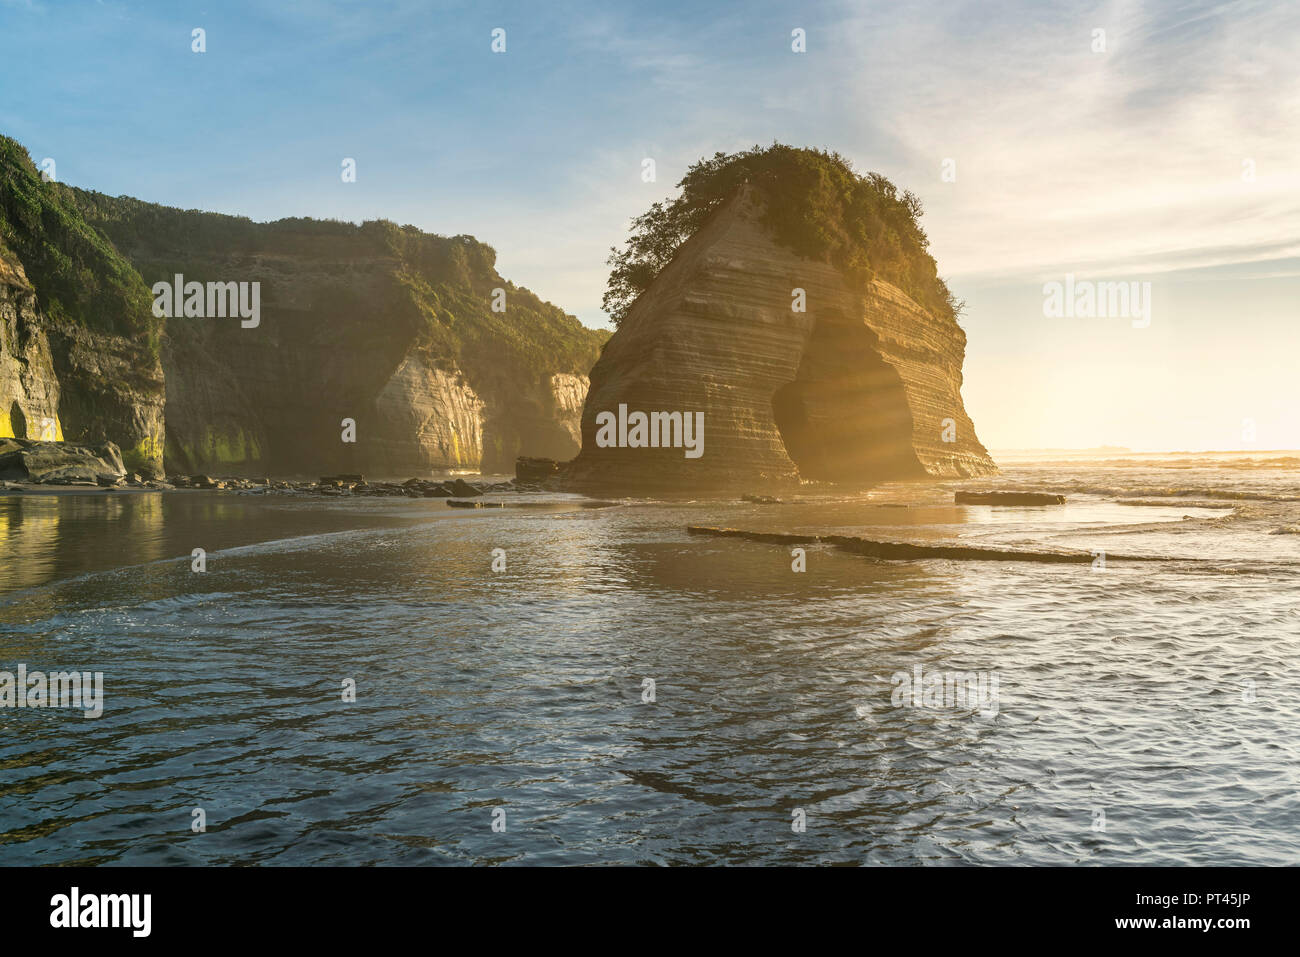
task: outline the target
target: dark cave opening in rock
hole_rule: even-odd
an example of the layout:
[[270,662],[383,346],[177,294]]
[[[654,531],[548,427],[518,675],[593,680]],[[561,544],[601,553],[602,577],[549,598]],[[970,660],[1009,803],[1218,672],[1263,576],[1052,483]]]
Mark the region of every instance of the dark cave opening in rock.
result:
[[881,358],[875,334],[862,322],[847,319],[835,312],[819,316],[805,347],[795,379],[773,395],[773,414],[787,451],[803,479],[852,483],[869,483],[923,474],[912,447],[912,417],[898,372]]
[[27,438],[26,423],[26,418],[18,402],[16,400],[11,404],[10,419],[11,430],[14,436],[18,438]]

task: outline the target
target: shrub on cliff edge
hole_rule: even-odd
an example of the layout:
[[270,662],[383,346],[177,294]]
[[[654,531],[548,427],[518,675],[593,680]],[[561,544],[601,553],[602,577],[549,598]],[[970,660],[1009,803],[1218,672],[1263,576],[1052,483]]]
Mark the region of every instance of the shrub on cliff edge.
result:
[[100,332],[109,332],[142,340],[152,356],[158,355],[160,323],[153,317],[151,294],[137,271],[100,232],[85,221],[68,186],[43,180],[26,150],[11,138],[0,136],[0,237],[20,259],[37,292],[40,307],[48,316]]
[[895,284],[928,310],[955,318],[962,308],[937,273],[935,262],[927,252],[928,240],[919,225],[921,201],[909,191],[900,192],[888,179],[876,173],[856,174],[848,160],[834,152],[775,144],[732,154],[718,153],[691,166],[678,185],[683,191],[676,199],[656,203],[634,221],[624,249],[611,248],[608,264],[612,267],[602,305],[617,327],[633,303],[716,208],[735,195],[746,182],[759,190],[766,204],[764,220],[778,241],[802,257],[829,262],[841,270],[852,283],[861,286],[874,277]]

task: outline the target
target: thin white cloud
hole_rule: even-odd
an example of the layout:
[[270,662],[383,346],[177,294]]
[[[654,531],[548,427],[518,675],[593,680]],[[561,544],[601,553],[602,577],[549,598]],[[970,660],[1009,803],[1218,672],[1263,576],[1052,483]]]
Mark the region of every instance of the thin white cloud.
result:
[[[954,0],[934,6],[845,4],[810,22],[808,54],[785,54],[775,27],[722,20],[654,32],[611,13],[575,21],[571,39],[576,55],[595,57],[603,69],[645,78],[645,134],[638,142],[600,141],[549,200],[559,241],[515,229],[494,239],[510,259],[540,272],[552,261],[544,294],[570,304],[590,323],[604,283],[607,246],[622,239],[628,219],[670,192],[683,167],[705,155],[778,140],[840,149],[862,170],[877,170],[921,195],[928,209],[924,222],[943,275],[957,280],[1022,275],[1028,279],[1070,271],[1115,276],[1258,262],[1291,256],[1300,230],[1300,169],[1294,155],[1300,106],[1300,74],[1292,63],[1300,34],[1300,5],[1244,1],[1228,3],[1115,1],[1081,9],[1075,2],[996,4]],[[642,188],[632,174],[645,154],[659,162],[659,188]],[[949,156],[957,162],[957,182],[942,183],[939,165]],[[1093,29],[1105,30],[1106,52],[1092,52]],[[1242,179],[1247,159],[1253,164],[1254,180]]]
[[[1242,261],[1249,251],[1300,235],[1300,174],[1293,157],[1300,106],[1300,74],[1292,62],[1300,30],[1300,8],[1290,4],[1105,4],[1082,16],[1073,5],[992,8],[961,3],[918,17],[900,4],[866,18],[847,17],[842,30],[861,61],[840,63],[852,109],[876,115],[902,157],[897,177],[927,200],[926,226],[943,271],[951,277],[1039,270],[1049,265],[1085,263],[1116,273],[1139,263],[1148,271],[1185,268],[1189,256],[1202,249],[1205,264]],[[949,156],[957,161],[957,182],[940,182],[940,163]],[[1094,28],[1105,29],[1106,52],[1091,51]],[[1243,180],[1247,160],[1253,165],[1254,181]]]

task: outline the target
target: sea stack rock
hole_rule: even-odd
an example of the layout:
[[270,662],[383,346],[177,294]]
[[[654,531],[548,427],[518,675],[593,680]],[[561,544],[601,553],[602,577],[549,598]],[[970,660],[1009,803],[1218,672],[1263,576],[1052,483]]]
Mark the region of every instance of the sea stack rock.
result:
[[[997,471],[964,408],[960,392],[966,336],[953,317],[925,309],[893,284],[876,279],[856,284],[831,263],[804,258],[780,242],[764,220],[764,191],[747,183],[717,207],[633,303],[593,369],[581,423],[582,450],[565,475],[569,487],[610,493],[667,495],[754,488],[811,480],[859,485],[908,478],[981,476]],[[626,412],[703,413],[702,453],[689,458],[680,447],[630,447],[597,440],[600,425],[623,408]],[[805,311],[796,310],[800,289]]]

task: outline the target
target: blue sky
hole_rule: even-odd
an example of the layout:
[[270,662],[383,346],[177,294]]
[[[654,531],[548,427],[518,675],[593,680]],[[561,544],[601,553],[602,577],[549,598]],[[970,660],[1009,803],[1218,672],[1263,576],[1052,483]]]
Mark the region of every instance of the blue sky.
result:
[[[469,233],[496,247],[501,273],[598,326],[608,247],[622,241],[630,218],[671,193],[685,167],[704,155],[774,141],[830,148],[920,194],[939,271],[969,304],[965,400],[989,447],[1078,447],[1106,443],[1148,448],[1300,448],[1300,79],[1300,3],[1240,2],[635,3],[205,2],[154,3],[0,0],[0,130],[56,162],[59,180],[111,193],[265,219],[303,215],[357,220],[382,217],[445,234]],[[1095,280],[1151,281],[1153,322],[1044,318],[1042,284],[1069,274]],[[344,156],[357,160],[357,182],[339,179]],[[491,30],[506,29],[506,53],[491,53]],[[657,183],[640,181],[644,157],[657,161]],[[808,52],[792,53],[790,33],[804,28]],[[207,52],[190,51],[194,27],[206,30]],[[940,176],[946,159],[955,162],[955,181]]]

